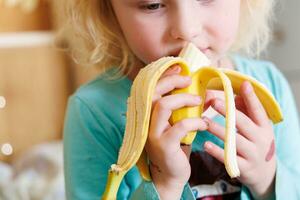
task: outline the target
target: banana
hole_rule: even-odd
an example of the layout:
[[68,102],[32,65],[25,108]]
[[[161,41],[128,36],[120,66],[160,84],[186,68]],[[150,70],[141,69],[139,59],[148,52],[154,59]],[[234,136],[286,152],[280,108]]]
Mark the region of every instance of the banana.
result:
[[[270,119],[275,123],[282,121],[283,117],[279,106],[272,94],[261,84],[253,78],[232,70],[210,67],[209,60],[190,42],[181,52],[178,57],[163,57],[141,69],[134,80],[129,97],[127,101],[127,110],[126,117],[127,119],[123,143],[120,149],[117,163],[112,165],[109,171],[107,183],[102,199],[107,200],[111,200],[116,199],[119,186],[126,173],[136,164],[143,179],[147,181],[151,181],[148,165],[147,155],[144,149],[148,134],[153,94],[157,83],[162,74],[170,67],[177,63],[181,68],[181,75],[192,77],[192,84],[186,88],[173,90],[173,94],[185,92],[198,95],[205,99],[205,93],[206,89],[213,89],[224,90],[225,94],[226,112],[224,150],[225,167],[228,173],[232,177],[238,177],[240,172],[237,166],[235,136],[236,132],[235,127],[235,116],[234,93],[238,94],[241,83],[246,80],[250,82],[254,88],[254,90],[261,101]],[[170,121],[173,124],[187,117],[198,117],[202,115],[203,108],[203,104],[193,107],[186,107],[173,111]],[[195,137],[196,132],[190,132],[181,142],[185,144],[191,144]]]

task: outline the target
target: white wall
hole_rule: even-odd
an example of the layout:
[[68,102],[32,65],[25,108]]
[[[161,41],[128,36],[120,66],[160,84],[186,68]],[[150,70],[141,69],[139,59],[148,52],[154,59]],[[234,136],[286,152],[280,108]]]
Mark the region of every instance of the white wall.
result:
[[277,22],[275,28],[275,36],[276,40],[270,45],[267,57],[269,60],[273,61],[286,76],[291,86],[294,93],[299,111],[300,111],[300,0],[281,0],[277,10]]

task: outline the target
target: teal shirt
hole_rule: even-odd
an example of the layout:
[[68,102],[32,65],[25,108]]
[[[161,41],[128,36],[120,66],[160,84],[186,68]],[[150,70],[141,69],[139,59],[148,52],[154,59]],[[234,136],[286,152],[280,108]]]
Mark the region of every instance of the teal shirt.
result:
[[[82,86],[69,98],[64,127],[64,157],[65,179],[67,199],[72,200],[99,200],[104,192],[109,168],[111,164],[116,163],[119,149],[121,145],[125,129],[126,119],[125,115],[127,108],[126,102],[132,85],[132,81],[125,77],[117,81],[112,82],[107,80],[102,75]],[[234,59],[236,69],[244,74],[248,74],[264,84],[273,94],[276,99],[279,103],[283,111],[284,121],[274,126],[277,160],[276,183],[276,187],[274,198],[294,200],[300,199],[300,158],[297,154],[300,147],[300,135],[299,120],[297,110],[291,90],[286,80],[273,64],[269,62],[253,60],[235,56]],[[120,186],[118,193],[118,200],[132,199],[137,200],[150,200],[160,199],[153,182],[146,182],[142,180],[136,167],[134,167],[128,172]],[[209,140],[223,147],[223,142],[208,132],[205,131],[198,134],[193,144],[193,150],[202,150],[204,142]],[[190,187],[187,183],[180,199],[191,200],[195,199]],[[240,197],[243,200],[253,199],[247,188],[243,186]],[[224,117],[217,117],[213,120],[223,123]]]

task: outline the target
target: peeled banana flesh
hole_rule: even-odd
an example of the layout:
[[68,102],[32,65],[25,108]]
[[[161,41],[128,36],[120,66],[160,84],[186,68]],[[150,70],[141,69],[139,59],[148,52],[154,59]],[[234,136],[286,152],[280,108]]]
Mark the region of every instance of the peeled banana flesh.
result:
[[[118,190],[122,180],[126,173],[136,164],[143,179],[147,181],[151,180],[149,171],[147,155],[144,149],[148,134],[153,96],[157,82],[163,73],[170,67],[176,64],[181,67],[181,75],[192,77],[192,84],[186,88],[180,89],[176,89],[171,93],[189,93],[199,95],[205,100],[205,91],[208,89],[224,90],[226,108],[224,154],[225,167],[228,173],[231,177],[235,177],[239,176],[239,170],[237,162],[235,137],[236,133],[235,122],[235,114],[234,93],[239,94],[239,89],[242,83],[247,80],[252,84],[255,92],[262,103],[270,119],[275,123],[282,121],[283,117],[278,103],[269,91],[255,79],[235,71],[221,68],[209,67],[209,60],[190,42],[181,52],[178,57],[163,57],[141,69],[133,82],[130,95],[127,101],[127,110],[126,117],[127,119],[123,143],[120,149],[117,163],[112,165],[109,171],[107,183],[102,199],[107,200],[111,200],[116,199]],[[202,115],[204,105],[203,104],[193,107],[186,107],[173,111],[170,121],[173,124],[185,118],[198,117]],[[181,142],[185,144],[191,144],[195,137],[196,132],[189,132]]]

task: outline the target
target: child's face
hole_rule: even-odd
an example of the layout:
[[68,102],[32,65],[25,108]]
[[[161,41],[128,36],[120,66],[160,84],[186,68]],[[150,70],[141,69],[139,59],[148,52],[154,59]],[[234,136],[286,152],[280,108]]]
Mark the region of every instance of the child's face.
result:
[[129,46],[135,55],[142,61],[147,64],[161,57],[170,55],[177,56],[182,47],[188,42],[192,42],[210,58],[213,62],[217,62],[230,48],[234,41],[238,30],[240,5],[240,0],[111,0],[113,8],[115,12],[118,21]]

